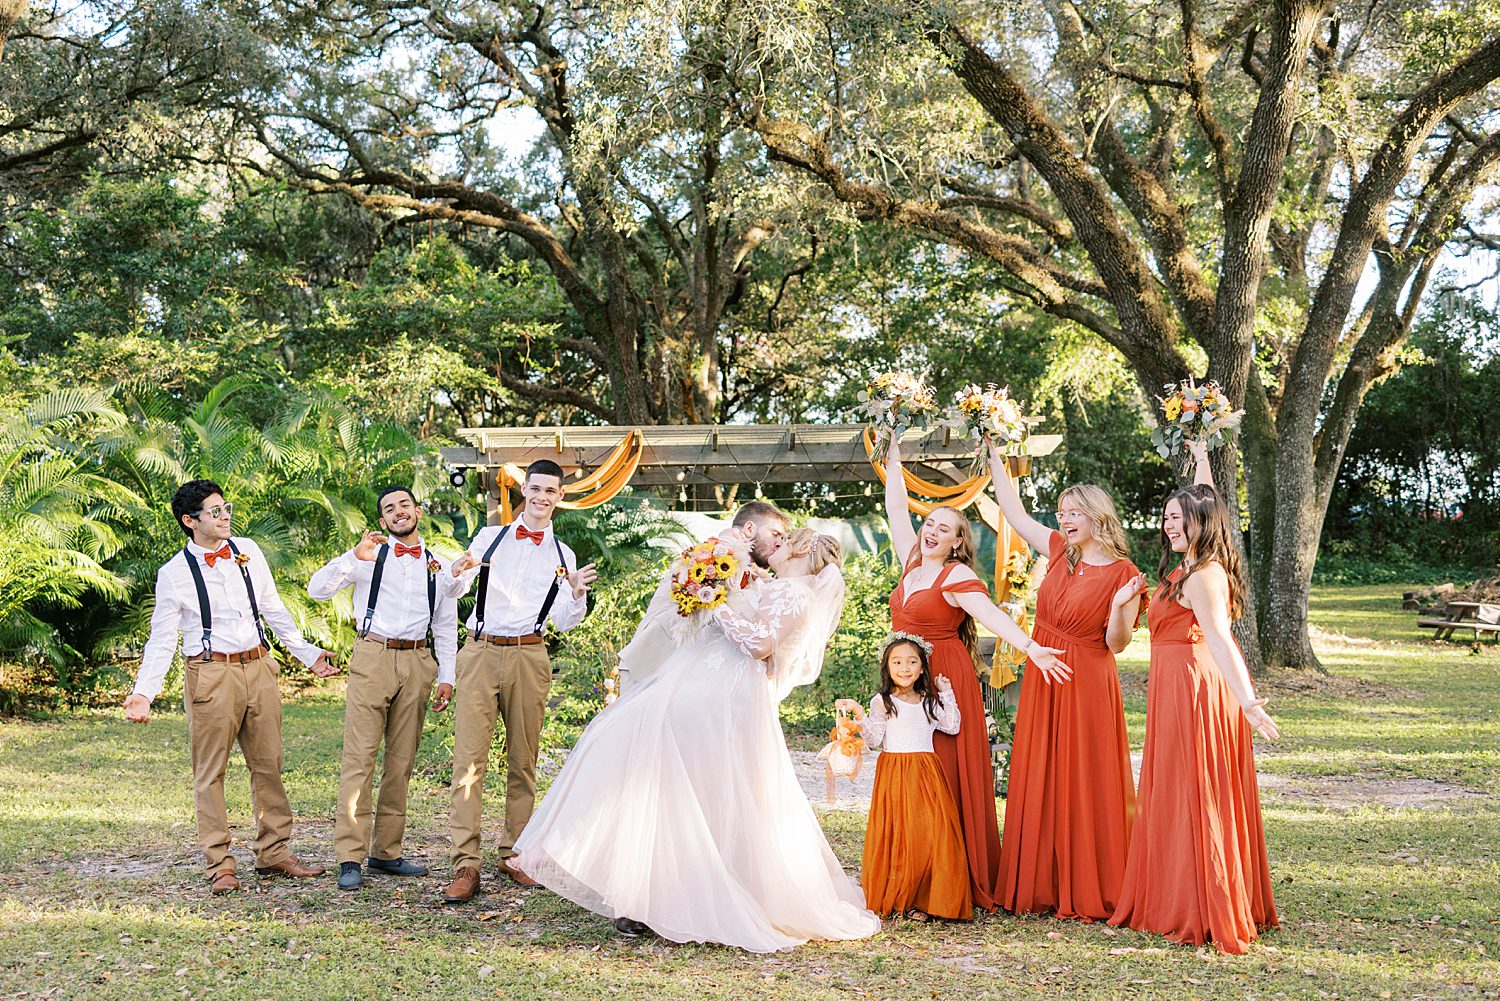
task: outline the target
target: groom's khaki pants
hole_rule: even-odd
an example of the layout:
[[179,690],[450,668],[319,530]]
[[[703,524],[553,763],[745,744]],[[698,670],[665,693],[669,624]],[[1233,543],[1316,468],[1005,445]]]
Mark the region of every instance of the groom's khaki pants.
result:
[[513,847],[534,810],[536,788],[535,771],[541,730],[552,671],[544,643],[503,647],[480,640],[470,640],[457,655],[456,666],[454,763],[450,813],[453,870],[466,866],[481,868],[482,794],[497,717],[505,723],[507,772],[506,820],[499,847],[502,859],[514,854]]

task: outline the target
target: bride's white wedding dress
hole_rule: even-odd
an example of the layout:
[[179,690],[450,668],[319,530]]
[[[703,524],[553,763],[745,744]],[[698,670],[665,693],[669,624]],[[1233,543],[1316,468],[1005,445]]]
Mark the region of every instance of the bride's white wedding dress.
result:
[[[811,939],[859,939],[880,931],[880,919],[864,908],[863,895],[834,856],[794,772],[777,716],[777,704],[792,686],[814,680],[843,603],[843,581],[836,566],[816,576],[769,581],[736,596],[736,613],[715,612],[712,621],[679,624],[680,646],[590,723],[519,840],[511,863],[555,892],[598,914],[642,921],[669,941],[722,943],[758,953],[787,949]],[[753,655],[773,650],[769,663]]]

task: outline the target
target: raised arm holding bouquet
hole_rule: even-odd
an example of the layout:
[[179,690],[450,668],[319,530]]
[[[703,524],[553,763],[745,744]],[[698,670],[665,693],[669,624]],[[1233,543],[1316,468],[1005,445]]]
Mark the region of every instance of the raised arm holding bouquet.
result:
[[1217,381],[1208,381],[1199,385],[1189,378],[1176,385],[1168,384],[1163,388],[1167,395],[1158,398],[1162,424],[1152,431],[1152,440],[1162,458],[1170,458],[1179,455],[1184,447],[1196,442],[1202,444],[1206,450],[1220,447],[1231,442],[1244,414],[1243,410],[1235,410]]
[[1010,397],[1008,389],[989,384],[985,386],[971,385],[960,391],[948,411],[947,422],[950,427],[975,441],[971,470],[975,474],[983,473],[989,465],[991,445],[1004,455],[1019,455],[1029,435],[1029,420],[1023,413],[1017,401]]

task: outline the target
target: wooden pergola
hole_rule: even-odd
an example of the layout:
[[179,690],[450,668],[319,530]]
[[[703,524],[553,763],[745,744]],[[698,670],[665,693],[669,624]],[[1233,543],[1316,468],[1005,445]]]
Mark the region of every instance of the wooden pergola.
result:
[[[491,523],[503,518],[505,467],[523,467],[543,457],[559,463],[574,483],[613,461],[629,435],[640,434],[640,456],[627,481],[633,485],[674,487],[700,485],[870,482],[878,477],[868,458],[864,424],[800,424],[792,425],[719,425],[587,426],[460,429],[459,434],[470,446],[442,449],[443,459],[450,467],[475,470],[482,478]],[[972,443],[944,429],[908,432],[902,439],[903,454],[910,469],[936,482],[957,483],[965,482]],[[1032,435],[1028,455],[1045,455],[1054,450],[1062,437],[1053,435]],[[998,531],[1000,520],[995,503],[982,496],[975,501],[979,517]]]

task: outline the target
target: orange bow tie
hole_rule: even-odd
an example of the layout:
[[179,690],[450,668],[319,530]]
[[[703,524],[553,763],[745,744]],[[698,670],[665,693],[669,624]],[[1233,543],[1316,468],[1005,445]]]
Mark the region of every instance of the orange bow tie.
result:
[[230,547],[227,543],[215,552],[206,552],[203,557],[208,567],[213,568],[217,561],[230,559],[232,555]]
[[420,558],[422,554],[422,546],[418,545],[413,547],[409,547],[396,541],[394,548],[396,557],[407,555],[414,557]]
[[517,538],[524,540],[528,540],[532,542],[536,545],[540,546],[546,537],[545,531],[539,532],[533,531],[527,528],[524,524],[517,525]]

